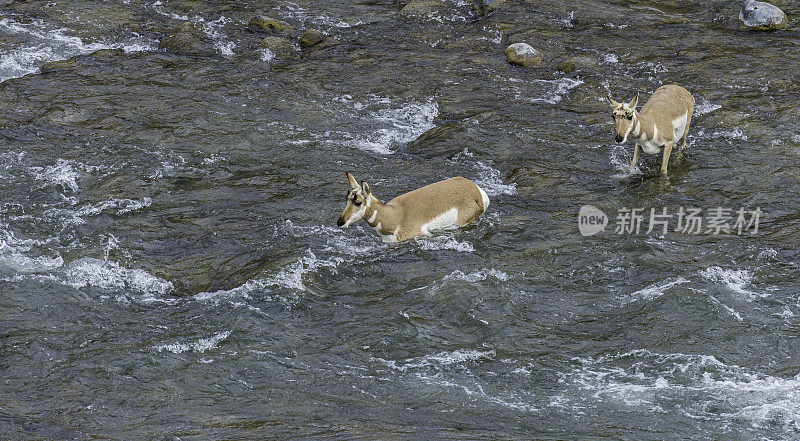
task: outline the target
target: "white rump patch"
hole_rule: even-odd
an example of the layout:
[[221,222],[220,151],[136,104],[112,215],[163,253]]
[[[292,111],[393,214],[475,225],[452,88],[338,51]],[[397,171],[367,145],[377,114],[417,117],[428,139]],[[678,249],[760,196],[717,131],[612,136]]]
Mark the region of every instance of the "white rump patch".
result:
[[680,140],[685,130],[688,117],[688,111],[681,116],[672,121],[673,129],[673,138],[676,143],[679,139]]
[[483,208],[484,213],[488,208],[490,200],[487,194],[483,189],[476,185],[481,195],[482,198]]
[[438,230],[453,226],[457,220],[458,216],[458,209],[454,207],[437,216],[432,220],[421,226],[422,233],[427,235],[432,231]]

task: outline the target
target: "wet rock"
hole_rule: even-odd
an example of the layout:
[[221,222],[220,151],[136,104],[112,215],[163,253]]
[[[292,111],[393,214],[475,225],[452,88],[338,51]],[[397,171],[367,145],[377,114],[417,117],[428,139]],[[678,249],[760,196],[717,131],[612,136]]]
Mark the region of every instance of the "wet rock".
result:
[[446,7],[446,3],[441,0],[413,0],[408,3],[400,10],[400,14],[406,18],[419,19],[425,19],[430,18],[438,12]]
[[327,39],[327,35],[317,30],[313,29],[307,29],[302,35],[300,40],[300,44],[301,48],[307,48],[319,44]]
[[744,28],[756,30],[762,30],[779,29],[786,26],[786,15],[781,9],[769,3],[753,0],[746,0],[743,5],[739,15],[739,20]]
[[477,15],[482,16],[494,12],[503,8],[509,5],[511,3],[507,0],[472,0],[472,6],[473,12]]
[[294,30],[291,25],[283,21],[264,16],[255,16],[248,22],[248,28],[254,31],[287,34],[292,33]]
[[159,44],[159,49],[166,50],[172,52],[190,54],[213,54],[214,52],[212,39],[206,35],[201,24],[187,21],[178,26],[171,34],[163,38]]
[[599,67],[599,63],[593,57],[586,55],[579,55],[563,61],[557,65],[558,69],[565,73],[571,73],[577,70],[582,71],[591,71],[596,69]]
[[54,61],[46,63],[41,66],[40,70],[43,74],[52,72],[69,70],[73,69],[79,65],[77,58],[70,58],[70,59]]
[[267,49],[278,57],[284,57],[292,55],[295,51],[295,47],[292,42],[285,38],[274,36],[264,38],[261,42],[260,46]]
[[541,53],[526,43],[514,43],[507,47],[505,51],[506,56],[509,62],[512,64],[528,67],[537,67],[541,65],[543,60],[543,57]]

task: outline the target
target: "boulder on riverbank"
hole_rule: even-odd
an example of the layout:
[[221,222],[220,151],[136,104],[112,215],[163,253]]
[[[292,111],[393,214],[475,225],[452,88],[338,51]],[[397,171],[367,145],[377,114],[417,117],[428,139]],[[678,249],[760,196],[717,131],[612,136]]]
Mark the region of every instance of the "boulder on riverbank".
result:
[[779,8],[769,3],[753,0],[746,0],[743,5],[739,15],[739,20],[744,28],[756,30],[766,30],[779,29],[785,27],[787,22],[785,13]]
[[504,53],[511,64],[527,67],[537,67],[541,65],[543,60],[542,54],[527,43],[515,43],[508,46]]

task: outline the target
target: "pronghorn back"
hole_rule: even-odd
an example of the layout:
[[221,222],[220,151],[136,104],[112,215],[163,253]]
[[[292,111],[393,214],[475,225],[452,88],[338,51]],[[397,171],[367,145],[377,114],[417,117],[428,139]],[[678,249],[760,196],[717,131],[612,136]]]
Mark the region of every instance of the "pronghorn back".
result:
[[404,221],[411,225],[424,225],[454,208],[458,210],[454,223],[455,226],[462,226],[476,219],[488,206],[488,198],[483,190],[478,187],[474,182],[462,177],[454,177],[449,179],[437,182],[409,192],[396,197],[390,201],[386,205],[406,208]]
[[651,96],[647,102],[641,109],[639,113],[653,117],[660,132],[664,134],[668,127],[671,129],[673,121],[686,115],[687,120],[690,120],[694,111],[694,100],[691,94],[684,88],[677,85],[671,84],[659,87]]

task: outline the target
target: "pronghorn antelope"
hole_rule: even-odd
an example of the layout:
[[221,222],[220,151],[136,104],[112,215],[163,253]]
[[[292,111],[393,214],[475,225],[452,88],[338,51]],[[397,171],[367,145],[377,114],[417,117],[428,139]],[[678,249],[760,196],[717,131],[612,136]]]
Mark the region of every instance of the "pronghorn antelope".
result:
[[485,191],[466,178],[456,177],[434,183],[401,195],[384,204],[374,196],[368,184],[363,181],[359,184],[352,174],[346,173],[351,187],[347,194],[346,207],[337,222],[338,226],[344,228],[363,218],[382,236],[384,242],[399,242],[421,235],[429,235],[431,231],[452,227],[461,227],[473,221],[486,210],[489,204],[489,199]]
[[619,103],[608,97],[613,109],[613,116],[616,127],[616,142],[624,143],[630,134],[636,141],[630,169],[633,170],[637,166],[640,146],[647,154],[658,154],[664,148],[661,169],[661,174],[666,174],[670,155],[675,144],[682,140],[682,147],[686,148],[686,140],[694,110],[694,100],[691,94],[683,87],[676,85],[665,85],[658,88],[639,112],[635,110],[638,102],[638,94],[628,103]]

